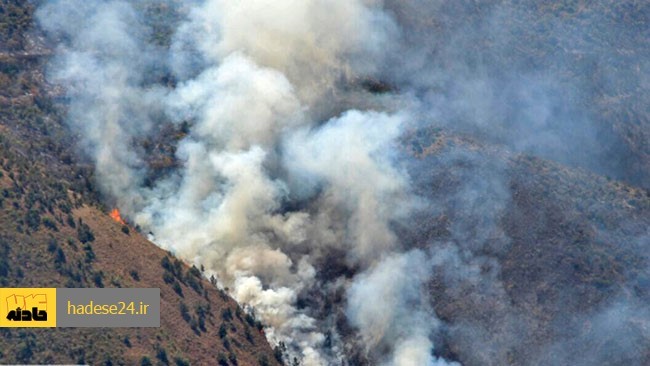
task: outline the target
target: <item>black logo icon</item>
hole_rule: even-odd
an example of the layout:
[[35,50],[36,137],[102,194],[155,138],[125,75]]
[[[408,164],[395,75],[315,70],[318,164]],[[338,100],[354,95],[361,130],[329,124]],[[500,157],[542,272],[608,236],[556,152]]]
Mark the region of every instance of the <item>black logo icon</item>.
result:
[[47,312],[44,310],[40,310],[36,307],[32,307],[32,310],[23,310],[19,307],[15,310],[10,310],[6,318],[11,321],[47,321]]

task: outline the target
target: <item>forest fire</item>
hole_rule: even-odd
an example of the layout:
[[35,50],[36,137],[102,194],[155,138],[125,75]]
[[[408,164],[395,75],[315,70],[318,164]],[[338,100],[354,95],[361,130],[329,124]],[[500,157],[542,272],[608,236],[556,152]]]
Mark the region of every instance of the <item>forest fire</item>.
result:
[[116,208],[114,208],[110,213],[111,218],[117,222],[121,224],[126,225],[126,223],[121,217],[119,210]]

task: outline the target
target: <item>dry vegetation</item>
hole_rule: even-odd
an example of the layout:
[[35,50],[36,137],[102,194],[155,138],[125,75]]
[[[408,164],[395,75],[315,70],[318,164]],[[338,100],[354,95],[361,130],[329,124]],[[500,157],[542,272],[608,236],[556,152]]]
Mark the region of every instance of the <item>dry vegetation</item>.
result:
[[[0,6],[0,142],[0,287],[152,287],[161,289],[161,328],[85,329],[0,329],[0,363],[81,363],[109,365],[184,365],[188,364],[217,365],[277,365],[276,355],[266,341],[261,324],[203,276],[201,270],[191,267],[149,242],[133,228],[119,224],[109,217],[93,184],[92,166],[75,158],[79,155],[74,146],[75,136],[63,124],[65,101],[58,90],[44,82],[43,69],[48,51],[35,45],[39,39],[30,33],[32,5],[25,1],[1,1]],[[141,142],[145,148],[166,150],[153,142]],[[161,161],[163,169],[172,163]]]

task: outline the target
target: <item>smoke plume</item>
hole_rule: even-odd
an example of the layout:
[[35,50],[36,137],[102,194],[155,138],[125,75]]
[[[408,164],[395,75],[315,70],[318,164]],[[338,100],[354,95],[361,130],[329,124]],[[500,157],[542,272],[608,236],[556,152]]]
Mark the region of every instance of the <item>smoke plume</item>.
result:
[[[599,90],[617,93],[639,86],[594,80],[579,75],[587,63],[605,63],[611,44],[588,37],[599,29],[581,28],[573,18],[550,17],[546,23],[531,17],[525,6],[508,2],[458,1],[292,0],[114,1],[50,0],[37,11],[40,25],[57,44],[57,52],[49,67],[50,80],[67,86],[69,101],[68,122],[85,154],[93,158],[100,190],[160,246],[215,275],[222,287],[263,322],[271,344],[286,343],[290,358],[298,357],[304,365],[375,363],[394,366],[459,364],[508,364],[513,350],[527,347],[536,330],[528,324],[533,315],[516,308],[502,282],[499,256],[507,255],[513,242],[502,226],[513,203],[508,160],[513,152],[531,154],[634,182],[643,180],[647,171],[627,169],[611,162],[635,155],[598,119]],[[179,137],[173,141],[175,166],[153,178],[141,140],[157,138],[169,126]],[[434,157],[416,160],[401,139],[419,130],[443,129],[459,136],[459,141],[443,145]],[[577,60],[550,50],[532,59],[529,39],[535,39],[535,27],[549,27],[557,48],[577,47],[576,52],[594,51]],[[628,320],[634,306],[618,304],[594,318],[598,326],[606,326],[619,308]],[[594,12],[583,16],[617,29],[619,21]],[[459,317],[430,297],[431,290],[440,293],[446,304],[457,305]],[[553,357],[535,357],[559,365],[570,356],[557,351]],[[148,7],[166,10],[153,26]],[[628,77],[624,67],[611,70],[611,78]],[[503,153],[481,150],[484,144],[499,146]],[[171,29],[165,38],[155,32],[161,25]],[[574,341],[582,345],[590,343],[589,333]]]

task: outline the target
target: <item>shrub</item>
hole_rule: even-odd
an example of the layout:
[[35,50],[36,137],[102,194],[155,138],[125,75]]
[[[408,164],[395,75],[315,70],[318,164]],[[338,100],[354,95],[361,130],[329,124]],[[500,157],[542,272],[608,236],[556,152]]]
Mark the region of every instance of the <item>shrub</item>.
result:
[[207,330],[205,324],[205,318],[203,317],[199,317],[198,320],[198,325],[200,330],[204,332],[208,331]]
[[42,222],[45,227],[56,232],[58,232],[58,228],[56,224],[53,220],[48,217],[44,218],[43,218]]
[[244,332],[245,334],[246,339],[252,344],[254,344],[255,343],[253,338],[252,333],[251,333],[249,328],[246,328]]
[[22,346],[17,348],[18,350],[16,354],[16,359],[20,362],[24,363],[28,363],[31,359],[33,355],[32,346],[29,342],[25,342]]
[[190,313],[189,315],[189,310],[187,306],[184,302],[181,302],[179,306],[182,317],[186,322],[189,322],[191,318]]
[[283,356],[286,351],[286,347],[284,343],[283,342],[279,342],[281,343],[275,347],[274,348],[274,356],[277,361],[281,364],[283,364]]
[[174,276],[169,272],[165,271],[164,273],[163,271],[163,276],[162,276],[165,283],[170,284],[174,282],[175,280]]
[[168,357],[166,351],[163,347],[159,347],[157,351],[156,358],[162,362],[163,364],[168,365],[169,363]]
[[47,248],[48,252],[52,253],[55,252],[58,247],[58,244],[55,238],[50,238],[48,242],[48,246]]
[[225,321],[230,321],[233,319],[232,312],[230,308],[227,308],[223,310],[221,316],[222,314],[222,319]]
[[186,360],[182,359],[184,358],[179,357],[175,357],[175,364],[178,366],[188,366],[191,364]]
[[225,355],[226,354],[220,353],[218,355],[218,365],[223,366],[229,366],[228,361]]
[[251,314],[247,313],[245,317],[246,322],[251,326],[254,326],[255,324],[255,319]]
[[201,276],[201,272],[197,267],[193,265],[188,272],[189,274],[194,276],[198,278],[202,277]]
[[[66,202],[63,202],[59,204],[59,207],[62,212],[68,214],[70,217],[71,209],[70,205]],[[65,189],[62,185],[60,188],[61,190],[65,190]],[[74,223],[74,220],[73,221]]]
[[90,263],[95,259],[95,255],[91,245],[90,244],[86,244],[83,248],[85,252],[85,261],[86,263]]
[[186,283],[199,294],[201,294],[202,286],[199,280],[188,272],[188,274],[186,277]]
[[25,217],[25,221],[28,227],[32,229],[34,231],[38,230],[39,227],[41,223],[41,220],[40,215],[38,211],[33,209],[30,209],[26,215]]
[[139,274],[137,270],[134,269],[130,271],[130,273],[131,277],[136,281],[140,281],[140,279]]
[[96,286],[97,287],[102,288],[104,287],[103,282],[103,274],[100,270],[100,272],[95,272],[93,275],[93,281]]
[[174,275],[182,281],[182,272],[183,264],[180,260],[176,258],[174,261],[173,271],[172,269],[172,271]]
[[172,265],[169,259],[170,258],[166,256],[161,259],[161,266],[167,271],[168,271],[172,272],[173,270]]
[[191,329],[196,333],[194,334],[200,335],[200,331],[199,330],[197,321],[195,318],[191,318],[190,323],[189,322]]
[[67,224],[72,228],[76,228],[76,224],[74,219],[72,215],[70,214],[68,214],[66,220]]
[[92,231],[88,225],[82,222],[81,222],[77,230],[78,238],[82,243],[86,243],[94,241],[95,239],[94,235]]
[[182,289],[179,283],[178,282],[174,282],[174,284],[172,286],[173,290],[181,297],[184,297]]
[[56,265],[60,265],[66,263],[66,258],[64,253],[62,249],[57,247],[55,259],[54,261]]
[[231,352],[229,355],[229,361],[230,361],[232,365],[236,366],[238,365],[238,361],[236,356],[235,354]]
[[269,366],[268,356],[264,355],[265,354],[259,356],[258,361],[260,366]]
[[5,278],[9,275],[10,271],[10,267],[8,262],[6,258],[0,258],[0,276],[1,278]]

